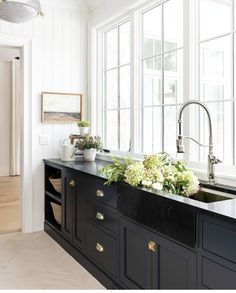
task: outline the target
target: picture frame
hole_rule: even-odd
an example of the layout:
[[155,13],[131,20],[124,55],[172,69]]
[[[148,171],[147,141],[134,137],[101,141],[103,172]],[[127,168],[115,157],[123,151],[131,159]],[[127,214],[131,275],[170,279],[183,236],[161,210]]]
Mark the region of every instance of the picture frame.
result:
[[42,92],[42,123],[74,123],[82,120],[82,94],[67,93],[47,92]]

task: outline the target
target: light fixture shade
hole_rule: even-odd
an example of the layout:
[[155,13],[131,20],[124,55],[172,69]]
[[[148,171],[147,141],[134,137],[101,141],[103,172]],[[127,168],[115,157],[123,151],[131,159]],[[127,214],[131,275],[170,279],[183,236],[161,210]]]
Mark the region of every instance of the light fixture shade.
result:
[[30,20],[42,14],[41,10],[41,6],[39,0],[0,0],[0,19],[10,22],[15,23],[22,23]]

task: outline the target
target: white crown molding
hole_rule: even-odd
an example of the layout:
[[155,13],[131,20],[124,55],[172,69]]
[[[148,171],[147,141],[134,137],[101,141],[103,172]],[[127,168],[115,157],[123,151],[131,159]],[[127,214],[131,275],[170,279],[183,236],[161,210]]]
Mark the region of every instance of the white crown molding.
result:
[[47,7],[70,9],[74,9],[83,12],[88,13],[89,11],[88,7],[85,2],[84,0],[40,0],[41,6],[42,6],[42,10]]
[[91,13],[91,15],[90,26],[94,26],[102,24],[105,20],[106,23],[109,22],[109,19],[113,19],[120,16],[121,15],[127,13],[135,8],[136,8],[143,4],[148,2],[148,0],[117,0],[113,2],[113,1],[109,0],[105,0],[102,5],[101,5]]

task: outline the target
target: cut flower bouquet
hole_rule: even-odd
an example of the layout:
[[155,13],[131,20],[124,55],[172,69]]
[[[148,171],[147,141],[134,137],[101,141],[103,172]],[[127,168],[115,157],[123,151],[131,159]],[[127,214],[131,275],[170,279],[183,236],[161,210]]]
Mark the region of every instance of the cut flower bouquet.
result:
[[175,161],[169,154],[164,153],[145,156],[144,161],[139,162],[129,159],[123,159],[113,158],[114,162],[99,171],[108,178],[107,184],[122,182],[129,184],[134,187],[140,187],[151,188],[173,194],[177,194],[189,197],[199,191],[199,183],[198,179],[193,172],[187,169],[185,163],[179,161]]

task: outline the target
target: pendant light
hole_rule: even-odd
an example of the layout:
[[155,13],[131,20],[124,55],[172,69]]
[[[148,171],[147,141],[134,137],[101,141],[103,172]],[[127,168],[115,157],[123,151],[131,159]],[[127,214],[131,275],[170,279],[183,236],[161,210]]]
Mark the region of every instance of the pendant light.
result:
[[1,19],[8,22],[15,23],[22,23],[30,20],[40,15],[43,16],[43,14],[41,10],[41,6],[39,0],[0,0],[0,19]]

